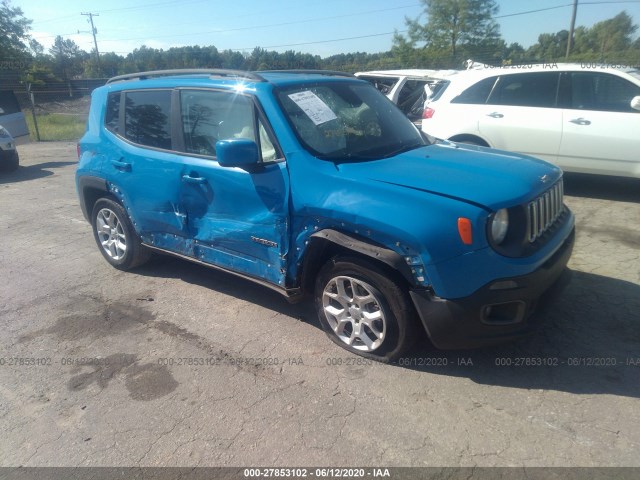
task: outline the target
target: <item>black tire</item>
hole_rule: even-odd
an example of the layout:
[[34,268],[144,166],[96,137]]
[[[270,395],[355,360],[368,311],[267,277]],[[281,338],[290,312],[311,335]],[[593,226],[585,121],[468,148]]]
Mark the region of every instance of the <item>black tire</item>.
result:
[[[335,257],[322,267],[318,275],[315,288],[315,300],[317,313],[321,324],[326,333],[332,341],[351,352],[362,356],[386,363],[397,359],[411,348],[417,335],[417,326],[415,310],[408,297],[406,289],[387,272],[373,263],[357,257]],[[360,294],[369,292],[375,300],[363,308],[352,306],[351,300],[345,305],[332,297],[337,294],[338,282],[343,282],[343,290],[356,302],[357,294],[353,295],[353,289],[360,289]],[[344,322],[345,327],[340,329],[338,319],[325,310],[325,306],[346,312],[349,307],[348,321]],[[377,314],[379,309],[383,321],[375,320],[377,332],[368,327],[372,320],[362,322],[364,326],[356,327],[364,317],[361,312]],[[369,345],[362,341],[365,335],[373,345]],[[355,328],[361,328],[359,335],[355,333]]]
[[15,152],[14,150],[13,154],[5,164],[1,166],[1,169],[6,172],[12,172],[18,169],[19,163],[19,156],[16,150]]
[[91,221],[95,241],[104,258],[114,267],[121,270],[130,270],[145,263],[150,259],[152,252],[142,244],[129,219],[123,207],[115,201],[109,198],[100,198],[95,204],[92,212]]

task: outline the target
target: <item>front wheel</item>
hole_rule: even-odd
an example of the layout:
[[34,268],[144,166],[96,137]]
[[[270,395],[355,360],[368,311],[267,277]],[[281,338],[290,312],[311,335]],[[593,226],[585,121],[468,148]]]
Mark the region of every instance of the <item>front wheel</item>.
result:
[[375,264],[359,258],[333,258],[321,269],[316,282],[315,297],[316,307],[321,325],[329,337],[337,344],[354,353],[383,362],[388,362],[396,359],[409,349],[415,337],[415,313],[405,290],[394,280]]
[[123,207],[118,203],[108,198],[101,198],[95,203],[92,214],[92,224],[95,240],[104,258],[114,267],[123,270],[128,270],[143,264],[150,258],[152,252],[141,243]]

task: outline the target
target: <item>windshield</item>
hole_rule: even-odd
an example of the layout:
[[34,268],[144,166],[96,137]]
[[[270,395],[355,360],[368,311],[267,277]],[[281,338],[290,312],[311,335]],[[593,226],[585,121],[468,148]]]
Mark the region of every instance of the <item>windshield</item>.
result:
[[404,115],[385,97],[372,86],[365,84],[335,82],[300,86],[279,90],[278,97],[289,122],[303,146],[319,158],[335,160],[363,160],[389,157],[428,144],[408,118]]

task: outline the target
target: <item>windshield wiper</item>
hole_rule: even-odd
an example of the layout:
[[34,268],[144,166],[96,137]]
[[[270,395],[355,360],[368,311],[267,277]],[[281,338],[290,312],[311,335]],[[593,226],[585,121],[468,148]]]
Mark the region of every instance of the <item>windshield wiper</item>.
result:
[[386,158],[401,154],[427,145],[429,144],[420,142],[421,143],[414,143],[407,145],[403,145],[396,149],[389,152],[385,152],[382,158]]

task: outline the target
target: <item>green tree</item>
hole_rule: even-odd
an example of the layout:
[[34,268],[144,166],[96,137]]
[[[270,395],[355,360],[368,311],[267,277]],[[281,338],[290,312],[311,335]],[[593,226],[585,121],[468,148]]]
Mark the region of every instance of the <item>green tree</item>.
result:
[[89,55],[82,50],[76,43],[69,39],[65,40],[62,36],[56,36],[53,46],[48,50],[52,58],[54,74],[63,80],[69,80],[80,75],[83,71],[83,64]]
[[631,47],[632,43],[632,37],[638,27],[633,24],[632,18],[624,11],[610,19],[594,24],[590,30],[601,57],[604,58],[605,53],[625,50]]
[[[567,30],[562,30],[554,34],[546,33],[538,35],[538,42],[528,49],[528,55],[532,60],[543,62],[558,59],[565,55],[566,51],[569,33]],[[580,36],[577,31],[575,36]],[[577,41],[574,50],[577,49]]]
[[46,66],[33,63],[26,71],[25,71],[21,78],[21,81],[26,84],[35,85],[41,86],[51,82],[55,82],[56,79],[52,72],[50,68]]
[[100,78],[104,76],[111,77],[123,73],[125,60],[124,57],[112,52],[104,53],[100,55],[100,67],[99,69],[96,60],[95,49],[87,59],[84,64],[84,71],[83,76],[86,78]]
[[418,61],[418,55],[414,42],[399,34],[396,29],[392,42],[391,53],[400,63],[408,68],[417,66]]
[[5,62],[18,61],[23,60],[29,57],[28,48],[30,26],[32,21],[25,18],[21,9],[17,7],[12,6],[10,0],[2,0],[0,3],[0,60]]
[[[590,28],[579,26],[575,29],[573,46],[571,60],[616,61],[627,64],[634,64],[640,56],[640,40],[633,41],[637,27],[627,13],[623,11],[612,18],[596,23]],[[538,42],[530,47],[526,52],[526,56],[529,60],[538,61],[564,60],[568,38],[568,33],[565,29],[554,34],[544,33],[539,35]]]
[[419,19],[406,19],[410,39],[414,42],[425,42],[425,46],[439,55],[448,55],[453,63],[458,63],[463,57],[494,50],[499,46],[500,36],[499,27],[493,18],[497,13],[499,8],[494,0],[421,0],[427,19],[427,24],[421,24]]

